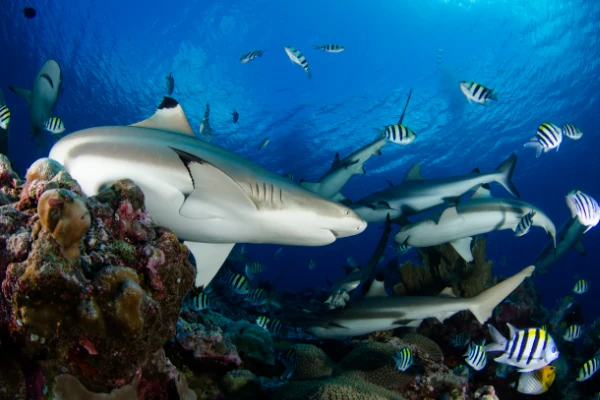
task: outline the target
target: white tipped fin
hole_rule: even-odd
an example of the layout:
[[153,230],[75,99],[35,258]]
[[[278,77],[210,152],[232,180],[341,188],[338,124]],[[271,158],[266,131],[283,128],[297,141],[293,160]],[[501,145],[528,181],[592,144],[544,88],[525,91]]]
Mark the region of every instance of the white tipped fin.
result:
[[16,94],[24,98],[28,103],[29,104],[31,104],[31,99],[32,97],[31,90],[27,89],[20,88],[16,88],[11,86],[8,88]]
[[443,297],[449,297],[455,298],[459,297],[457,296],[453,293],[453,291],[452,287],[447,287],[441,291],[438,295],[438,296]]
[[492,198],[491,194],[489,189],[485,188],[484,186],[480,186],[474,193],[471,198],[471,200],[478,199],[483,199]]
[[418,163],[414,163],[410,168],[406,174],[402,182],[416,181],[423,180],[423,178],[421,174],[420,164]]
[[176,100],[170,97],[165,97],[154,114],[149,118],[129,126],[157,129],[182,133],[192,136],[195,136],[185,113],[182,108]]
[[385,286],[383,281],[374,280],[371,285],[369,291],[365,294],[364,298],[375,297],[386,297],[388,296],[385,290]]
[[196,266],[196,273],[195,286],[198,287],[202,286],[206,287],[211,281],[217,273],[232,249],[235,243],[229,244],[221,244],[207,243],[191,242],[185,241],[184,244],[189,248],[191,253],[194,255]]
[[199,219],[226,218],[223,214],[223,209],[247,210],[256,211],[256,206],[239,184],[221,170],[212,164],[193,155],[183,151],[172,148],[178,155],[190,174],[194,189],[186,198],[179,211],[180,215],[190,218]]
[[473,256],[471,250],[471,244],[472,238],[468,237],[466,238],[458,239],[448,243],[455,249],[455,250],[465,261],[469,262],[473,262]]

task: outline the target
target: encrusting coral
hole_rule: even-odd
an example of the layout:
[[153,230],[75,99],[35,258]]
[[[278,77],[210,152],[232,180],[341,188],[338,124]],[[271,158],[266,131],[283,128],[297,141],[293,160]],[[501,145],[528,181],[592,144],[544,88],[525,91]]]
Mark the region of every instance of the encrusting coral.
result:
[[321,349],[311,344],[297,344],[291,347],[295,350],[297,359],[297,365],[291,380],[297,380],[318,379],[330,376],[333,372],[334,363],[326,353]]
[[[139,369],[173,336],[183,298],[193,285],[196,270],[188,260],[189,250],[179,242],[174,233],[157,225],[145,210],[143,193],[131,180],[121,180],[92,198],[85,198],[77,182],[50,160],[42,160],[29,170],[29,180],[24,183],[18,180],[3,157],[0,162],[0,277],[2,284],[0,299],[0,355],[4,360],[5,348],[16,352],[20,363],[38,360],[42,381],[51,388],[57,375],[71,375],[91,393],[110,392],[114,389],[130,384]],[[72,382],[72,378],[62,377],[57,382]],[[18,396],[14,390],[8,397]],[[30,399],[38,396],[28,392]]]

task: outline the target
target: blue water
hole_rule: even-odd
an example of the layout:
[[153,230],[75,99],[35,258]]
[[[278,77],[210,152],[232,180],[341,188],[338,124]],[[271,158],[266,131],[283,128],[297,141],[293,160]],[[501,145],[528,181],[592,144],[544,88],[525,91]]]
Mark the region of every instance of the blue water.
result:
[[[210,102],[214,142],[281,174],[291,171],[297,179],[317,180],[328,168],[336,152],[344,156],[375,139],[374,129],[397,121],[409,90],[415,88],[404,123],[418,133],[418,140],[404,148],[390,144],[365,164],[368,174],[353,177],[343,192],[353,200],[385,187],[385,178],[399,182],[413,162],[420,162],[425,179],[465,173],[478,166],[483,172],[494,168],[512,152],[518,152],[519,159],[514,181],[524,199],[540,207],[552,218],[558,229],[570,216],[564,197],[569,190],[580,189],[600,200],[599,168],[600,84],[598,80],[600,53],[600,1],[521,0],[487,1],[468,0],[370,1],[194,1],[168,2],[76,0],[78,1],[0,1],[0,50],[0,84],[12,113],[10,154],[21,174],[33,160],[47,155],[53,139],[43,149],[36,148],[30,138],[26,103],[8,90],[8,86],[28,87],[45,59],[55,58],[62,66],[65,87],[54,113],[64,120],[68,133],[92,126],[134,123],[149,116],[164,95],[165,75],[172,71],[176,82],[174,96],[182,104],[195,130],[202,119],[205,103]],[[297,288],[324,284],[325,277],[336,277],[349,254],[359,262],[366,262],[382,232],[375,223],[363,234],[320,248],[286,247],[276,262],[271,255],[279,246],[247,245],[248,251],[274,274],[286,267],[279,285]],[[576,298],[583,304],[587,324],[600,314],[598,296],[600,253],[600,227],[585,234],[586,258],[574,252],[553,266],[549,274],[535,279],[547,306],[570,292],[576,277],[592,280],[592,291]],[[508,266],[494,265],[498,274],[508,275],[530,264],[548,239],[539,228],[519,239],[509,231],[488,234],[488,258],[498,261],[507,255]],[[547,153],[536,159],[533,150],[522,148],[543,121],[577,124],[585,134],[579,142],[565,139],[559,151]],[[459,80],[474,80],[496,90],[499,100],[488,107],[468,103],[458,87]],[[283,49],[288,44],[303,51],[314,75],[310,81],[299,66],[291,64]],[[339,43],[347,48],[342,54],[330,54],[312,49],[314,44]],[[238,61],[242,53],[266,48],[265,56],[244,65]],[[37,8],[37,17],[29,21],[21,13],[25,4]],[[230,113],[234,107],[241,113],[238,125],[232,124]],[[272,140],[263,151],[256,149],[266,136]],[[501,188],[493,186],[495,196],[510,196]],[[318,268],[308,270],[308,257],[315,259]]]

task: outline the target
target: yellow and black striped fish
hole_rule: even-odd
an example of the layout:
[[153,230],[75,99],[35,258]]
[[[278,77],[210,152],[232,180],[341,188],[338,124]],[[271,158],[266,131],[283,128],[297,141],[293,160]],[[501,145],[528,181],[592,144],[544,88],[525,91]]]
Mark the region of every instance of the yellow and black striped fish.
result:
[[292,347],[279,357],[279,358],[282,363],[286,368],[284,372],[281,377],[283,379],[291,379],[296,370],[297,366],[297,351]]
[[54,134],[59,135],[65,131],[65,127],[61,119],[57,117],[52,117],[47,120],[44,125],[45,130],[46,130]]
[[257,289],[255,289],[251,290],[248,294],[248,298],[247,299],[254,305],[261,305],[266,304],[267,300],[267,296],[265,290],[261,288]]
[[255,59],[258,57],[262,57],[264,50],[254,50],[256,51],[251,51],[245,54],[240,57],[240,62],[242,63],[246,63]]
[[592,377],[598,370],[600,366],[600,361],[596,358],[592,358],[594,359],[589,360],[585,363],[584,363],[579,372],[578,376],[576,380],[580,382],[588,379]]
[[563,336],[564,341],[572,342],[576,340],[581,337],[582,333],[582,326],[580,325],[570,325],[567,329]]
[[201,311],[210,308],[210,300],[208,296],[208,295],[202,292],[192,298],[192,306],[191,308],[196,311]]
[[570,139],[574,140],[578,140],[582,138],[583,133],[578,127],[572,124],[565,124],[563,125],[562,125],[561,129],[564,135]]
[[384,137],[390,142],[404,146],[409,144],[413,142],[417,137],[416,133],[409,128],[403,125],[395,124],[384,128],[383,133]]
[[284,49],[288,55],[288,56],[292,62],[299,65],[304,69],[308,76],[308,79],[312,77],[311,71],[307,61],[303,54],[298,50],[290,46],[285,46]]
[[344,51],[346,49],[342,46],[337,44],[327,44],[323,45],[315,45],[314,48],[320,50],[331,53],[339,53]]
[[554,124],[545,122],[539,126],[535,136],[527,143],[524,144],[524,147],[534,148],[536,151],[536,158],[540,156],[541,154],[549,151],[555,149],[558,151],[563,138],[562,132],[561,128]]
[[229,285],[232,290],[236,293],[243,295],[247,294],[249,292],[250,288],[248,281],[245,277],[241,275],[233,272],[229,278]]
[[392,357],[395,362],[395,368],[399,371],[405,371],[412,366],[414,361],[412,351],[407,345],[398,351],[396,355]]
[[461,81],[460,86],[461,90],[470,102],[473,101],[480,104],[484,105],[488,105],[489,100],[497,100],[497,96],[494,94],[492,89],[489,89],[482,85],[478,83],[469,81]]
[[268,327],[269,332],[273,335],[278,336],[282,335],[281,334],[283,324],[281,320],[277,319],[273,319],[270,323]]
[[530,230],[533,224],[533,218],[536,214],[534,210],[531,210],[531,211],[524,215],[519,222],[516,228],[515,229],[515,236],[522,236],[528,233]]
[[584,280],[580,280],[578,281],[577,281],[573,289],[573,292],[577,294],[582,294],[588,291],[589,287],[589,285],[588,281]]
[[252,280],[254,277],[254,275],[261,273],[264,269],[263,265],[259,262],[255,262],[248,264],[245,265],[245,272],[247,277]]
[[493,342],[485,347],[486,352],[502,351],[504,353],[499,357],[495,358],[495,361],[520,368],[519,372],[530,372],[544,367],[559,357],[559,353],[555,341],[546,331],[539,328],[530,328],[519,330],[507,322],[510,332],[510,340],[508,340],[494,327],[488,324],[488,326]]
[[9,125],[10,119],[10,112],[7,106],[6,105],[2,105],[1,107],[0,105],[0,128],[7,130]]
[[471,342],[468,349],[464,355],[465,359],[465,362],[473,368],[478,371],[482,370],[486,366],[487,362],[487,355],[484,349],[484,344],[485,342],[478,344]]
[[266,330],[268,330],[268,323],[270,322],[270,318],[266,317],[268,316],[261,315],[256,318],[256,324],[262,328]]

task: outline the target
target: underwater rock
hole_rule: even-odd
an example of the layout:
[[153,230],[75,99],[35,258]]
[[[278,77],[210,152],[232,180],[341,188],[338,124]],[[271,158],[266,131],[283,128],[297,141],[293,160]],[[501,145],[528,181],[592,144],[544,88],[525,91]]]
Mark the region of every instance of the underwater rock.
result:
[[420,358],[420,363],[428,362],[434,364],[441,364],[444,360],[443,352],[440,347],[436,342],[425,336],[420,334],[406,334],[401,337],[401,341],[406,344],[411,345],[416,356]]
[[[96,196],[89,198],[82,197],[79,185],[65,171],[59,171],[50,181],[32,180],[18,187],[11,195],[12,203],[0,206],[0,279],[3,283],[0,298],[0,333],[3,344],[19,350],[22,360],[39,359],[48,385],[58,373],[71,375],[92,393],[109,392],[114,388],[129,384],[136,371],[173,336],[183,298],[193,285],[195,270],[188,260],[189,252],[171,231],[158,226],[145,211],[143,192],[130,180],[119,181]],[[74,209],[56,213],[54,201],[58,200]],[[8,192],[16,180],[1,179],[2,189]],[[72,215],[86,218],[88,211],[90,218],[89,229]],[[0,160],[0,169],[6,172],[11,170]],[[39,229],[40,219],[48,228]],[[76,240],[83,233],[82,245]]]
[[131,383],[115,389],[108,393],[95,393],[88,390],[75,376],[67,374],[63,374],[56,377],[53,389],[53,393],[55,400],[130,400],[137,399],[137,390],[140,375],[139,370]]
[[193,391],[189,389],[186,377],[177,370],[166,357],[163,349],[161,349],[143,366],[141,377],[137,391],[137,399],[167,400],[177,398],[181,400],[196,400],[197,396]]
[[19,187],[22,183],[17,174],[13,170],[9,160],[4,154],[0,154],[0,206],[12,203],[18,200],[19,194]]
[[487,400],[499,400],[498,396],[495,393],[494,387],[489,385],[481,388],[477,389],[474,395],[474,399]]
[[256,375],[248,370],[241,369],[239,370],[234,370],[230,371],[222,378],[221,382],[225,392],[228,396],[237,395],[236,398],[245,399],[256,398],[260,390],[260,383]]

